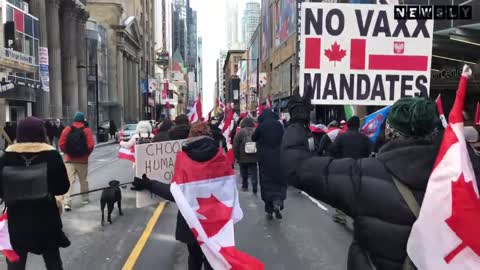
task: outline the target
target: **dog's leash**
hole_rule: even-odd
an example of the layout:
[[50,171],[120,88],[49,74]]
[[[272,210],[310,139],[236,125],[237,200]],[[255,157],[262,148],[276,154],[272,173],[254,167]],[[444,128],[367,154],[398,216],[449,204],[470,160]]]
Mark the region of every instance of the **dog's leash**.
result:
[[[90,190],[86,192],[82,192],[74,194],[73,194],[69,197],[74,197],[87,194],[104,190],[112,188],[112,187],[109,186],[109,187],[94,189],[95,190]],[[132,184],[134,182],[132,181],[133,182],[123,183],[119,184],[118,187],[126,188],[126,185]]]

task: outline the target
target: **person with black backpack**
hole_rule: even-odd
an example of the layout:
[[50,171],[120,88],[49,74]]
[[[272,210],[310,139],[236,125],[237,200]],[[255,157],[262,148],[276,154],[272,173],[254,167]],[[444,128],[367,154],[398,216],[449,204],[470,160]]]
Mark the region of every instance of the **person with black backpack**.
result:
[[59,249],[70,246],[70,242],[64,232],[60,214],[62,207],[56,197],[65,194],[70,186],[66,169],[61,156],[52,146],[47,143],[47,136],[44,123],[41,119],[34,117],[29,117],[20,122],[17,129],[17,142],[9,146],[0,158],[0,197],[5,203],[8,220],[8,227],[11,245],[19,257],[19,262],[7,262],[7,270],[25,270],[28,253],[32,253],[43,256],[47,270],[63,270]]
[[[91,129],[85,126],[85,115],[81,112],[77,112],[74,116],[72,125],[65,128],[62,133],[59,142],[61,151],[65,153],[65,161],[68,174],[71,185],[72,187],[75,180],[75,176],[78,176],[80,184],[80,191],[83,193],[89,191],[87,176],[88,172],[88,160],[90,155],[93,151],[95,145],[95,141]],[[71,211],[71,200],[70,196],[71,192],[71,188],[64,197],[65,211]],[[89,200],[88,193],[82,196],[84,204],[88,204]]]
[[239,163],[240,168],[240,172],[242,179],[242,191],[248,191],[248,186],[249,184],[248,179],[250,178],[252,186],[252,191],[255,196],[258,190],[257,162],[258,162],[256,151],[256,143],[252,141],[252,136],[255,131],[255,120],[250,117],[246,117],[241,121],[240,126],[241,128],[234,138],[233,145],[233,149],[236,161]]

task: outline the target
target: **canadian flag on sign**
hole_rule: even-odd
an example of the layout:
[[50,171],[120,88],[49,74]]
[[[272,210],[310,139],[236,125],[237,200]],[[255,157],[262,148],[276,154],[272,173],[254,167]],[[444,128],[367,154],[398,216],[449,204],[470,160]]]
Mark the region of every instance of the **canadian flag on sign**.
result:
[[463,111],[465,101],[467,82],[467,78],[471,76],[471,71],[469,67],[465,66],[458,88],[455,102],[449,117],[449,124],[445,132],[433,171],[429,179],[419,216],[412,228],[407,248],[408,254],[419,270],[467,270],[480,269],[480,238],[478,232],[480,221],[480,202],[477,183],[467,149],[466,141],[464,135]]
[[[358,38],[350,39],[350,42],[346,42],[340,43],[336,41],[332,42],[324,42],[321,38],[311,37],[305,39],[305,69],[320,69],[323,64],[322,61],[333,62],[333,68],[339,64],[349,60],[349,68],[352,70],[387,70],[410,71],[428,71],[429,65],[429,59],[428,55],[410,55],[405,53],[407,50],[405,42],[401,41],[394,41],[391,45],[391,54],[380,54],[373,51],[369,51],[368,45],[366,39]],[[325,68],[332,68],[326,64]]]
[[202,250],[213,269],[218,270],[263,270],[264,266],[262,262],[236,249],[234,237],[234,224],[243,219],[243,213],[240,207],[235,172],[220,148],[217,154],[213,159],[206,162],[196,162],[190,159],[186,153],[180,151],[177,156],[173,179],[171,186],[171,192],[179,209],[200,245]]

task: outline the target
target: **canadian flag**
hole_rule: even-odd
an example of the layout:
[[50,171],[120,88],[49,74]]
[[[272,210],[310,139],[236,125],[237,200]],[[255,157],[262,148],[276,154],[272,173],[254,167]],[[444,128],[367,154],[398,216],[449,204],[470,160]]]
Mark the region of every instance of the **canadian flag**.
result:
[[0,216],[0,249],[7,259],[11,262],[15,262],[19,260],[19,257],[13,249],[11,245],[8,226],[8,218],[7,214],[4,214]]
[[240,206],[235,173],[220,148],[217,155],[208,162],[196,162],[190,159],[187,154],[182,151],[177,154],[175,170],[171,187],[171,192],[182,215],[191,229],[208,261],[214,270],[263,270],[264,266],[262,262],[236,249],[234,237],[234,225],[244,217]]
[[467,270],[480,269],[480,238],[478,232],[478,227],[480,223],[480,202],[477,184],[468,151],[464,135],[463,111],[465,101],[467,82],[467,78],[471,76],[471,69],[466,65],[458,87],[455,103],[449,117],[449,124],[446,129],[433,171],[429,179],[419,216],[412,228],[407,247],[408,255],[419,270]]
[[218,107],[223,111],[225,111],[225,106],[218,97],[217,99],[217,107]]
[[257,117],[260,117],[263,111],[264,107],[263,105],[259,104],[257,108]]
[[480,126],[480,102],[477,102],[475,117],[475,121],[474,119],[475,125]]
[[271,98],[272,97],[268,96],[266,102],[265,108],[273,109],[272,108],[272,103]]
[[[321,38],[313,37],[305,38],[305,69],[321,69],[322,54],[329,59],[326,60],[334,61],[335,64],[346,56],[350,59],[350,70],[387,70],[410,71],[427,71],[429,67],[429,55],[404,54],[407,49],[404,42],[398,41],[392,42],[392,49],[391,54],[381,54],[374,51],[368,51],[373,49],[368,47],[367,40],[360,38],[354,38],[346,42],[339,43],[335,41],[331,43],[323,42]],[[325,53],[322,53],[322,48],[324,49]]]
[[442,101],[441,99],[441,95],[440,93],[436,99],[436,103],[437,109],[439,113],[439,117],[442,122],[443,127],[447,129],[448,123],[446,119],[444,114]]
[[328,127],[326,134],[331,140],[333,142],[340,133],[342,133],[342,129],[334,127],[330,127],[329,129]]
[[193,110],[192,111],[189,115],[190,123],[194,123],[200,121],[202,121],[202,105],[200,97],[198,97],[193,106]]
[[118,155],[118,158],[121,159],[127,160],[132,162],[135,163],[135,148],[134,146],[129,149],[121,147],[120,147]]

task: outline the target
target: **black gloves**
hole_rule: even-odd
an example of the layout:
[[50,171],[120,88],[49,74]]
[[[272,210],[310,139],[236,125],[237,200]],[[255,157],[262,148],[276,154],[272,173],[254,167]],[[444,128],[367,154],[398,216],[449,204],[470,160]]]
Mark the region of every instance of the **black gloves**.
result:
[[133,187],[130,189],[136,191],[147,190],[151,190],[152,186],[152,181],[144,174],[143,173],[142,178],[134,177]]
[[290,116],[290,123],[299,123],[304,125],[308,125],[310,121],[310,111],[314,108],[311,104],[311,99],[313,98],[314,92],[313,88],[309,84],[305,89],[303,98],[300,96],[298,87],[295,88],[294,94],[290,99],[288,105],[288,109]]

